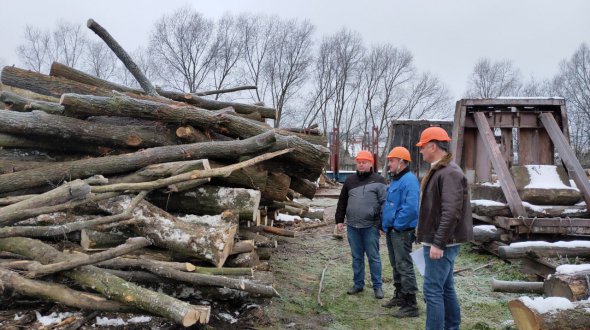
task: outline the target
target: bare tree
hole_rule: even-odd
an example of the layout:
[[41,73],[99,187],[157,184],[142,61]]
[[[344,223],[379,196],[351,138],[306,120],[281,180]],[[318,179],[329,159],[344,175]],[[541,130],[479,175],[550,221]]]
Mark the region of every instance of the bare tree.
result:
[[77,68],[80,66],[80,61],[85,51],[88,40],[86,36],[86,30],[80,25],[67,22],[62,20],[58,22],[56,27],[52,34],[52,46],[51,50],[53,54],[52,61],[57,61],[70,67]]
[[92,41],[87,43],[87,51],[85,52],[83,60],[84,64],[84,68],[86,72],[102,79],[109,80],[115,76],[117,69],[118,58],[116,56],[106,44],[102,41]]
[[27,69],[37,72],[41,72],[46,71],[51,60],[50,48],[51,40],[51,36],[49,32],[42,31],[38,28],[28,25],[26,25],[24,33],[24,43],[19,45],[16,50],[16,52],[22,62]]
[[505,60],[492,63],[490,59],[482,58],[475,65],[472,73],[470,77],[466,94],[470,98],[494,98],[502,96],[513,96],[518,95],[521,85],[520,71],[514,67],[511,61]]
[[169,15],[165,15],[156,22],[150,38],[150,61],[154,67],[154,71],[159,80],[168,87],[180,91],[193,93],[197,91],[206,79],[211,69],[215,52],[211,47],[214,43],[213,35],[214,29],[213,21],[205,18],[191,7],[183,7]]
[[590,50],[586,44],[582,43],[569,60],[561,61],[559,73],[554,80],[554,86],[566,100],[567,104],[570,128],[570,138],[572,146],[578,157],[586,157],[590,152],[590,134],[587,126],[590,121]]
[[247,77],[245,83],[250,83],[258,87],[254,92],[253,98],[257,102],[264,102],[264,97],[268,86],[263,76],[265,63],[273,50],[273,37],[280,20],[277,16],[273,16],[269,17],[260,15],[246,15],[244,18],[243,39],[243,54],[242,58],[244,62],[245,72],[244,76]]
[[[156,81],[154,65],[152,64],[147,50],[141,47],[139,47],[130,54],[134,61],[150,81]],[[121,63],[117,61],[117,63],[114,75],[114,80],[121,84],[131,87],[141,88],[141,87],[135,78],[127,68]]]
[[[222,89],[227,80],[235,70],[238,62],[242,55],[244,47],[243,36],[246,24],[246,17],[240,17],[236,18],[228,14],[226,14],[217,21],[216,36],[215,42],[212,48],[215,52],[213,55],[213,59],[211,72],[213,77],[213,81],[215,89]],[[216,99],[223,94],[216,94]]]
[[312,55],[311,57],[312,35],[315,27],[308,21],[300,21],[293,19],[286,21],[280,21],[277,26],[271,43],[272,47],[264,64],[264,79],[268,82],[270,95],[273,105],[277,110],[277,117],[275,121],[275,127],[279,127],[283,113],[290,97],[294,95],[305,82],[307,77],[306,74],[311,63]]

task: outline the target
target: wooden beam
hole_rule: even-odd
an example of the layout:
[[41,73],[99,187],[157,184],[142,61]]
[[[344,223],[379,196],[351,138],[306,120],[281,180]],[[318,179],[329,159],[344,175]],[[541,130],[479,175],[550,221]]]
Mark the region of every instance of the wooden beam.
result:
[[466,113],[466,108],[463,104],[463,100],[461,100],[456,102],[456,107],[454,119],[454,123],[452,131],[452,138],[450,148],[450,150],[453,156],[453,161],[457,164],[461,164],[462,152],[463,146],[464,128]]
[[514,216],[519,217],[519,216],[526,217],[527,213],[522,204],[522,200],[518,194],[514,181],[509,170],[504,161],[497,143],[484,114],[480,112],[475,112],[474,116],[479,132],[482,136],[485,148],[491,159],[494,168],[497,174],[501,184],[501,187],[506,197],[509,206]]
[[552,114],[548,113],[542,113],[540,116],[541,120],[547,131],[561,158],[565,164],[577,187],[582,193],[588,209],[590,209],[590,183],[579,161],[576,157],[564,134],[559,127]]

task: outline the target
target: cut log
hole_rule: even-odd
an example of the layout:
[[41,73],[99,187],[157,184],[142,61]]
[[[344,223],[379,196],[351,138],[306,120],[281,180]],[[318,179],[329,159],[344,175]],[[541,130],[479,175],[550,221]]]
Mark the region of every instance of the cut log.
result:
[[511,233],[501,228],[491,225],[481,225],[473,227],[473,241],[480,243],[487,243],[495,241],[508,241],[511,237]]
[[84,94],[108,96],[112,95],[112,91],[84,84],[83,84],[66,79],[57,77],[53,77],[39,73],[10,66],[5,66],[2,71],[1,78],[1,82],[6,85],[32,91],[40,94],[59,98],[63,93],[77,93]]
[[[62,273],[82,285],[90,287],[111,299],[122,302],[130,306],[158,315],[165,317],[185,326],[190,326],[202,319],[202,314],[209,315],[210,310],[201,306],[194,306],[163,294],[148,290],[109,274],[93,266],[83,266],[73,270]],[[5,238],[0,240],[0,250],[21,254],[44,264],[63,261],[67,260],[68,256],[61,253],[52,247],[39,241],[25,238]]]
[[291,178],[287,175],[281,172],[275,171],[270,171],[267,177],[267,181],[264,189],[261,194],[264,195],[267,200],[279,201],[283,201],[287,200]]
[[0,91],[0,102],[4,103],[7,110],[26,112],[34,110],[40,110],[52,114],[63,114],[64,107],[58,103],[48,102],[29,99],[14,93],[7,91]]
[[77,141],[82,143],[118,147],[126,147],[141,148],[177,144],[181,142],[173,133],[157,132],[151,129],[129,125],[121,126],[98,123],[93,123],[73,118],[48,114],[42,111],[34,111],[25,113],[9,111],[3,114],[3,119],[0,123],[0,132],[9,134],[26,135],[30,138],[36,136],[41,139],[46,138],[57,139],[58,144],[61,140]]
[[[85,117],[97,115],[129,116],[179,124],[188,124],[201,129],[214,129],[224,134],[241,138],[245,138],[263,133],[269,129],[246,119],[226,114],[212,115],[209,111],[193,107],[179,107],[152,101],[142,100],[119,96],[111,97],[90,96],[71,94],[64,94],[59,103],[64,105],[66,115],[78,117]],[[285,159],[307,167],[301,172],[308,172],[312,175],[306,179],[315,180],[320,175],[329,155],[329,150],[322,146],[312,144],[295,136],[285,136],[286,132],[278,131],[276,135],[276,145],[272,150],[280,150],[288,148],[294,148],[294,153],[284,156]]]
[[295,177],[291,177],[290,188],[304,196],[309,199],[313,199],[315,195],[317,189],[317,185],[311,181],[294,176]]
[[[82,144],[78,142],[72,142],[67,140],[59,141],[49,141],[36,138],[30,138],[23,135],[5,134],[0,132],[0,147],[25,148],[30,149],[56,151],[67,152],[81,152],[86,154],[95,155],[117,154],[127,152],[129,151],[125,149],[112,150],[112,148]],[[15,169],[20,168],[27,168],[21,164],[21,166],[16,166]],[[28,168],[41,167],[39,166],[33,166]]]
[[[510,170],[514,179],[517,189],[523,201],[536,205],[573,205],[580,201],[582,197],[579,190],[570,187],[569,177],[568,174],[562,166],[548,165],[531,165],[527,166],[512,166]],[[555,173],[559,181],[550,183],[555,187],[549,188],[531,188],[531,171],[535,171],[539,173]],[[557,183],[564,188],[556,188]]]
[[[207,216],[209,227],[196,222],[188,223],[143,200],[133,212],[133,216],[140,223],[132,227],[135,232],[152,240],[154,245],[171,250],[179,254],[210,262],[220,268],[224,263],[232,248],[237,227],[237,216],[230,212],[225,212],[215,216]],[[122,211],[129,202],[129,197],[124,196],[108,201],[102,201],[98,204],[105,212],[118,213]]]
[[559,330],[565,329],[572,330],[590,329],[590,302],[587,301],[571,303],[564,298],[552,297],[539,301],[537,299],[533,300],[527,297],[525,297],[508,302],[508,306],[518,329]]
[[102,250],[114,247],[123,243],[128,239],[128,236],[121,233],[104,232],[86,229],[82,229],[80,235],[81,236],[80,243],[81,246],[84,251],[89,251]]
[[99,174],[106,175],[133,171],[151,164],[191,159],[208,158],[212,156],[219,158],[231,158],[268,148],[275,140],[275,135],[272,131],[261,135],[243,140],[228,142],[212,142],[183,145],[158,147],[147,149],[130,154],[103,157],[95,159],[82,160],[51,165],[42,168],[0,175],[0,193],[19,189],[35,187],[49,183],[55,184],[66,178],[74,179]]
[[255,250],[251,250],[253,251],[238,254],[231,256],[227,261],[227,266],[232,267],[253,267],[259,264],[260,260]]
[[281,236],[290,237],[295,237],[295,232],[290,230],[283,229],[269,226],[260,226],[261,229],[265,232]]
[[498,248],[499,256],[504,259],[530,257],[536,258],[549,257],[581,257],[586,258],[590,257],[590,250],[587,246],[586,241],[579,241],[579,246],[575,246],[576,241],[572,242],[561,242],[551,243],[535,241],[528,245],[527,242],[514,243],[508,246],[502,246]]
[[0,208],[0,224],[5,225],[15,223],[16,221],[23,220],[18,215],[21,210],[33,209],[45,206],[51,206],[63,203],[70,200],[82,199],[88,196],[90,192],[90,186],[81,180],[74,180],[73,182],[68,183],[50,191],[11,205]]
[[123,303],[115,301],[111,301],[101,296],[85,292],[78,291],[71,289],[64,285],[28,279],[19,275],[15,272],[0,267],[0,278],[4,289],[11,289],[20,294],[31,297],[35,297],[60,303],[77,309],[94,310],[109,312],[133,312],[138,310]]
[[565,274],[554,274],[544,281],[543,289],[546,296],[563,297],[571,301],[586,300],[589,296],[589,291],[590,286],[588,278],[590,277],[590,272],[577,272],[579,273]]
[[495,292],[523,293],[530,293],[543,294],[543,282],[536,282],[514,281],[505,281],[493,279],[492,282],[492,291]]
[[[268,172],[259,164],[234,171],[229,176],[223,177],[216,177],[211,179],[212,185],[232,187],[246,188],[264,191],[267,183]],[[216,161],[211,161],[210,164],[212,168],[220,168],[228,165],[228,164]]]
[[49,75],[55,77],[59,77],[63,78],[88,85],[98,87],[104,90],[115,90],[121,92],[128,92],[140,94],[144,93],[144,91],[140,89],[132,88],[122,85],[110,82],[96,77],[86,73],[57,62],[53,62],[51,66]]
[[234,245],[230,254],[231,255],[239,254],[249,252],[255,250],[256,248],[255,244],[253,240],[242,240],[244,241],[239,241],[234,243]]
[[210,169],[209,161],[206,159],[200,159],[196,160],[171,162],[149,165],[131,174],[115,177],[109,179],[109,184],[122,183],[133,183],[150,181],[196,170]]
[[226,210],[236,210],[239,215],[239,219],[243,221],[255,221],[260,201],[261,195],[259,191],[241,188],[232,188],[213,186],[203,186],[192,191],[168,194],[154,193],[150,195],[150,201],[168,211],[173,212],[179,212],[199,215],[218,214]]
[[99,263],[98,266],[106,268],[121,269],[147,269],[152,266],[156,266],[186,272],[191,272],[200,274],[217,275],[248,276],[252,275],[252,268],[216,268],[196,266],[187,262],[170,262],[153,260],[142,258],[138,259],[126,258],[121,257]]

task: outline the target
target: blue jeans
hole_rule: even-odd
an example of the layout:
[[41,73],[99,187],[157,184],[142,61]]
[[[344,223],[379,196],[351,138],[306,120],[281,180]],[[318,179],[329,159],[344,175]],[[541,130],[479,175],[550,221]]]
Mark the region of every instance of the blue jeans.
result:
[[444,248],[443,258],[439,259],[430,259],[430,246],[424,246],[425,269],[423,290],[427,307],[426,330],[437,330],[441,329],[450,330],[458,330],[461,321],[460,308],[454,287],[454,279],[453,275],[455,258],[458,254],[460,249],[459,245]]
[[388,230],[386,237],[386,241],[390,263],[393,269],[393,276],[394,288],[399,286],[401,295],[402,294],[416,294],[418,290],[416,280],[413,263],[410,254],[412,251],[412,244],[415,239],[414,230],[399,232],[392,230]]
[[382,278],[381,276],[382,268],[379,251],[379,230],[374,226],[366,228],[357,228],[347,225],[347,231],[349,244],[351,248],[352,260],[352,265],[354,276],[354,286],[361,289],[364,288],[365,265],[364,256],[366,254],[369,262],[369,266],[373,288],[382,288]]

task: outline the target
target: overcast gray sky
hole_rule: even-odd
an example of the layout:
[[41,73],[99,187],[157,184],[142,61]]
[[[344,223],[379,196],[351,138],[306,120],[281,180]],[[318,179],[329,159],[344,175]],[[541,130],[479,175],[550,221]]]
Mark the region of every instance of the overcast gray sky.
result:
[[0,0],[0,58],[7,64],[19,64],[14,51],[21,41],[25,25],[32,25],[42,28],[53,28],[58,19],[84,24],[88,18],[93,18],[102,25],[129,51],[147,43],[148,35],[155,21],[164,14],[168,14],[184,5],[190,5],[211,19],[228,12],[235,14],[245,12],[276,14],[282,17],[308,19],[317,27],[316,39],[345,27],[361,32],[366,45],[377,43],[390,43],[395,46],[408,48],[415,55],[415,64],[420,70],[433,72],[447,85],[455,99],[460,98],[465,90],[467,79],[477,58],[488,57],[494,60],[509,59],[522,71],[524,77],[533,76],[539,79],[550,78],[557,72],[559,61],[572,55],[582,42],[590,43],[590,0],[584,0],[388,0],[298,0],[290,1],[268,0],[210,0],[206,1],[148,0],[139,1],[119,0],[82,1],[78,0]]

